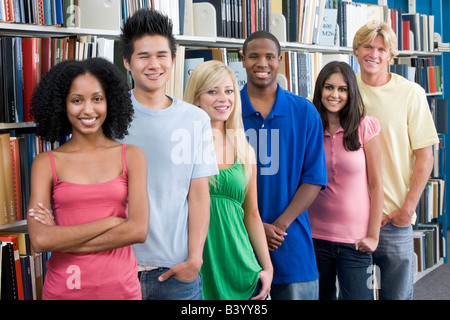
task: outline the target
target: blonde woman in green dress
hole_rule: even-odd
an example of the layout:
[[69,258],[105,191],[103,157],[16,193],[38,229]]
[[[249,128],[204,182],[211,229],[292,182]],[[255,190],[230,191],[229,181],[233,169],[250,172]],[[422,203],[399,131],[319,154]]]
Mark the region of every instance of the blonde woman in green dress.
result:
[[255,153],[247,141],[243,127],[240,95],[234,71],[221,62],[212,60],[203,63],[195,68],[189,78],[185,92],[184,100],[201,108],[210,116],[217,162],[219,167],[219,174],[210,178],[211,212],[210,224],[203,254],[203,265],[201,271],[203,284],[202,286],[204,299],[225,300],[265,299],[269,293],[273,274],[273,270],[263,226],[258,210],[256,186],[256,166]]

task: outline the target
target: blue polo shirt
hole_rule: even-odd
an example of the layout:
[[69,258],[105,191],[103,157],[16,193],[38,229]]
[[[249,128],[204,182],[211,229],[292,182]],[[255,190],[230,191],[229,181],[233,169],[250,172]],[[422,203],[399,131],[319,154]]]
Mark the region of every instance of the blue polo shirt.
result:
[[[241,92],[243,120],[245,129],[250,143],[255,150],[257,161],[257,186],[259,211],[263,222],[272,223],[282,214],[289,204],[298,188],[303,183],[319,185],[326,188],[327,174],[323,142],[323,129],[321,119],[314,105],[308,100],[283,89],[279,85],[276,98],[270,113],[265,119],[253,107],[249,99],[245,85]],[[295,219],[286,231],[287,235],[281,246],[271,253],[272,262],[274,266],[273,284],[282,284],[318,280],[318,274],[308,215],[306,210]]]

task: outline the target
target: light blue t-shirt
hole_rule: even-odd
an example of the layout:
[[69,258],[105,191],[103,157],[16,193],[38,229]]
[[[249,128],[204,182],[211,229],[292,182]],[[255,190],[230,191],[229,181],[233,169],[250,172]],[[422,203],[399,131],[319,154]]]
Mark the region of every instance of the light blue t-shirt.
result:
[[218,169],[215,156],[209,116],[202,109],[175,98],[171,98],[174,102],[168,108],[161,110],[155,110],[145,107],[138,102],[132,93],[132,98],[135,114],[129,130],[129,134],[120,142],[139,146],[143,149],[147,158],[148,170],[148,189],[150,205],[149,231],[146,242],[133,245],[134,252],[139,265],[169,268],[188,259],[188,206],[187,197],[191,179],[210,176],[218,173]]

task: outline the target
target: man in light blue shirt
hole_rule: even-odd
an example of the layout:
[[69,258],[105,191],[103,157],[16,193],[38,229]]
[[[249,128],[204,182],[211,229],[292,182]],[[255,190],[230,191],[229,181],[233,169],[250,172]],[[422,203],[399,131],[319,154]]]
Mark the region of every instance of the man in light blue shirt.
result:
[[218,173],[209,118],[207,114],[199,108],[164,94],[165,85],[171,76],[171,72],[175,59],[175,40],[172,34],[172,25],[169,19],[157,11],[140,10],[126,21],[121,38],[125,67],[131,72],[135,85],[132,91],[132,100],[135,113],[128,134],[121,142],[140,146],[145,152],[148,163],[148,188],[150,204],[150,215],[149,230],[146,242],[133,247],[138,264],[143,299],[160,300],[170,299],[185,300],[202,299],[200,270],[202,262],[203,247],[206,237],[209,224],[210,197],[209,192],[208,177]]

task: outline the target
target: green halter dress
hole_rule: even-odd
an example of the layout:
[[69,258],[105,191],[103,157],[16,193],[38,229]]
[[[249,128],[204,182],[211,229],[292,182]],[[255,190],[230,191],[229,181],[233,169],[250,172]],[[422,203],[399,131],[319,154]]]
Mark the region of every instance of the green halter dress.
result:
[[249,299],[255,290],[259,277],[259,273],[262,269],[258,263],[246,230],[243,219],[245,214],[242,206],[245,196],[246,174],[243,166],[236,161],[232,167],[219,170],[219,174],[214,176],[210,184],[211,208],[209,229],[203,255],[203,265],[201,270],[203,285],[203,295],[205,300],[240,300]]

